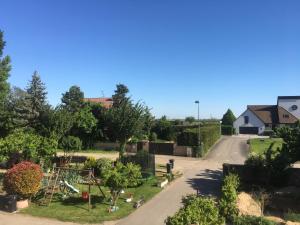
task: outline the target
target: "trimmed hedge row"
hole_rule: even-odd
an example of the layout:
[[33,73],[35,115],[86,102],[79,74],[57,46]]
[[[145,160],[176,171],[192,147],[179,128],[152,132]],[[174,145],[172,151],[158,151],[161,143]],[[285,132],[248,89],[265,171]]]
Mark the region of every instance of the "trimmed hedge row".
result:
[[[219,124],[208,124],[210,125],[201,127],[200,132],[200,137],[202,145],[201,151],[200,154],[196,154],[199,156],[204,156],[207,152],[215,143],[220,137],[220,128]],[[198,130],[196,129],[189,129],[180,133],[177,137],[177,144],[180,146],[197,146],[198,144]]]
[[232,127],[234,126],[228,125],[222,125],[221,129],[222,135],[233,135],[235,132],[234,128]]

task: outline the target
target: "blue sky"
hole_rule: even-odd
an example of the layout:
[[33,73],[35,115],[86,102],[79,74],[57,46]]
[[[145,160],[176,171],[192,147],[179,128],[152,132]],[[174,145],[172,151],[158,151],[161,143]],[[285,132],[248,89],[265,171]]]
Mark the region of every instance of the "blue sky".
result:
[[79,85],[87,97],[95,97],[102,96],[102,92],[107,96],[111,95],[117,83],[123,83],[128,86],[134,99],[143,101],[152,108],[152,112],[157,116],[166,115],[171,118],[183,118],[191,115],[196,116],[196,107],[193,100],[200,99],[201,118],[220,117],[230,107],[237,116],[244,110],[247,104],[275,104],[277,95],[300,95],[300,1],[253,0],[249,1],[231,0],[191,0],[187,1],[167,0],[117,0],[51,0],[46,1],[14,0],[0,0],[0,29],[4,31],[7,44],[5,54],[11,55],[13,68],[10,79],[12,85],[25,87],[35,69],[39,72],[48,89],[48,101],[55,106],[60,102],[61,94],[74,84]]

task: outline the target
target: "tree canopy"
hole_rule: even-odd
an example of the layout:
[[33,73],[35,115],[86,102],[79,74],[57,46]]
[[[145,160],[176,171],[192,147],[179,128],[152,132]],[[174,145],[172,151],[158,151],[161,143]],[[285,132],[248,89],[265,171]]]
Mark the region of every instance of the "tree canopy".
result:
[[62,98],[61,100],[64,107],[71,112],[76,112],[81,108],[83,104],[84,94],[78,86],[71,86],[69,90],[63,94],[62,93]]
[[233,122],[237,119],[236,118],[233,113],[229,108],[227,111],[223,116],[222,121],[222,125],[226,125],[233,126]]

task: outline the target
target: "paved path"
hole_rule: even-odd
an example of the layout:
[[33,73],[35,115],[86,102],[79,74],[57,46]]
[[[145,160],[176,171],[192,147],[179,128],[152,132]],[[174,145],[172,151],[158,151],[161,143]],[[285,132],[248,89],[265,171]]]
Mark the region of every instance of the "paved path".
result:
[[[204,159],[200,160],[192,158],[161,156],[157,156],[157,163],[165,163],[171,158],[175,159],[175,170],[181,170],[184,174],[183,176],[168,186],[152,199],[143,206],[127,217],[117,222],[108,222],[104,225],[163,225],[167,216],[173,215],[181,206],[181,201],[182,197],[188,194],[195,193],[198,189],[202,194],[209,195],[217,195],[219,190],[222,173],[222,163],[226,162],[231,163],[243,163],[246,157],[248,150],[248,146],[246,143],[248,136],[236,136],[232,137],[224,137],[214,146],[212,150]],[[74,225],[74,223],[67,223],[49,219],[39,218],[29,216],[20,214],[8,214],[0,211],[0,225],[21,225]]]
[[181,206],[181,202],[182,196],[193,193],[199,190],[201,194],[210,195],[218,195],[220,187],[222,174],[222,165],[224,162],[233,163],[243,163],[246,158],[248,151],[248,146],[246,143],[248,137],[243,137],[237,136],[235,137],[224,137],[215,145],[210,153],[202,160],[189,161],[187,166],[184,170],[184,176],[177,180],[157,195],[150,201],[130,215],[117,223],[117,225],[163,225],[165,219],[169,216],[174,214]]

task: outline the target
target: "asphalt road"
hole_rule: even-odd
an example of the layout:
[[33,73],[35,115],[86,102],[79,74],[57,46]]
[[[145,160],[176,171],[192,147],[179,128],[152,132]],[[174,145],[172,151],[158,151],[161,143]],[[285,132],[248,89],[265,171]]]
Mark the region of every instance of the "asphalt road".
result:
[[[117,223],[117,225],[163,225],[166,218],[174,214],[181,206],[181,202],[182,196],[189,194],[196,193],[197,191],[204,195],[211,195],[215,196],[219,194],[222,175],[222,163],[244,163],[248,153],[247,136],[234,136],[232,137],[224,137],[216,144],[208,155],[204,159],[200,160],[185,159],[186,165],[183,169],[184,175],[166,188],[143,206],[127,217]],[[175,159],[175,165],[177,162]]]

